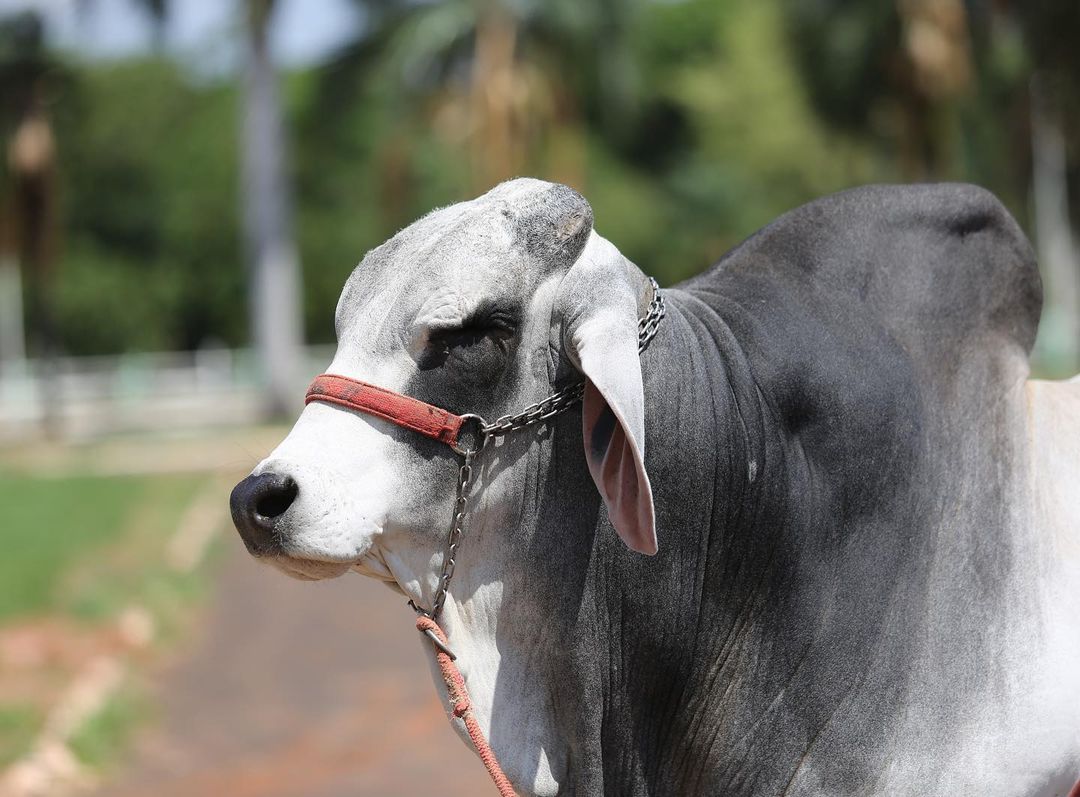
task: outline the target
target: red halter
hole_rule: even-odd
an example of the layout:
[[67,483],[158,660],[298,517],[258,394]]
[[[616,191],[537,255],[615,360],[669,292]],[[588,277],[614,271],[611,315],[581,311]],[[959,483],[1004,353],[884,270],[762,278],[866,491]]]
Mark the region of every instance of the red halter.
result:
[[466,422],[477,417],[470,415],[455,415],[445,410],[415,399],[369,383],[338,375],[324,374],[316,377],[308,389],[305,399],[305,404],[315,401],[333,404],[376,416],[445,444],[457,451],[459,433]]

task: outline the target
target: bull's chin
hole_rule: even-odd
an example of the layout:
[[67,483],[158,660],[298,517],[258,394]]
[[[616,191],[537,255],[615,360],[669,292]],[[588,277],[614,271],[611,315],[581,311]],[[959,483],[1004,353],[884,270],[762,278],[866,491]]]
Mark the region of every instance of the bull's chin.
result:
[[283,554],[270,557],[266,557],[262,560],[289,576],[299,580],[312,581],[336,578],[344,574],[353,566],[355,562],[336,562],[307,559]]

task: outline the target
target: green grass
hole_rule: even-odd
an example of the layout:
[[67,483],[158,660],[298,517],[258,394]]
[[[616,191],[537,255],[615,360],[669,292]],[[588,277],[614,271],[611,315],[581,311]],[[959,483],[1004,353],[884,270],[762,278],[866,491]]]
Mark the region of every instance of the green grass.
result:
[[125,531],[124,520],[141,497],[144,486],[142,479],[86,477],[43,479],[25,476],[4,476],[0,481],[0,505],[4,506],[5,520],[0,536],[4,554],[0,561],[0,622],[18,615],[42,612],[52,608],[55,584],[66,568],[90,551],[109,543]]
[[[205,587],[207,573],[201,567],[190,573],[175,572],[165,561],[166,546],[187,508],[212,475],[192,474],[112,477],[84,475],[45,477],[0,469],[0,504],[5,510],[0,528],[0,624],[60,615],[94,627],[110,625],[123,609],[134,604],[147,608],[154,620],[156,642],[165,647],[181,633]],[[71,746],[80,761],[101,769],[118,759],[132,732],[146,714],[146,700],[129,682],[71,738]],[[43,720],[44,706],[0,701],[0,769],[26,753]]]
[[165,604],[172,605],[183,599],[180,594],[192,586],[190,579],[165,567],[163,556],[167,542],[202,482],[202,477],[186,475],[139,479],[133,490],[135,496],[126,513],[122,537],[115,543],[85,554],[66,571],[54,590],[55,600],[61,610],[77,618],[90,621],[107,620],[136,599],[153,611]]
[[[132,528],[142,520],[154,533],[158,557],[164,539],[185,503],[189,501],[201,477],[186,476],[122,477],[76,476],[53,478],[0,474],[0,506],[4,507],[4,521],[0,529],[0,546],[5,553],[0,559],[0,623],[20,615],[38,614],[64,608],[58,585],[75,566],[140,530]],[[91,579],[91,588],[74,600],[69,594],[66,600],[85,603],[83,614],[101,616],[103,607],[93,610],[94,598],[124,587],[106,579]],[[109,609],[116,600],[107,600]]]
[[41,726],[43,719],[40,710],[34,706],[16,705],[0,705],[0,769],[4,768],[28,752],[35,736]]
[[105,706],[85,723],[70,740],[69,747],[81,762],[99,770],[104,769],[118,760],[128,745],[133,731],[149,712],[144,696],[129,685],[112,696]]

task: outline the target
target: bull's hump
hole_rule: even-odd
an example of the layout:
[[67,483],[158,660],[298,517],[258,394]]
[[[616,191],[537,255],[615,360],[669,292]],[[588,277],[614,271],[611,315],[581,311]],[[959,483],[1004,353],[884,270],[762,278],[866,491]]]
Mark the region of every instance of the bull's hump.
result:
[[992,331],[1009,338],[1027,352],[1034,341],[1042,300],[1041,282],[1031,246],[1015,220],[993,194],[976,186],[964,184],[930,184],[905,186],[868,185],[825,197],[786,213],[724,257],[711,275],[723,282],[744,272],[768,277],[795,290],[804,290],[810,285],[836,293],[839,300],[866,304],[886,328],[965,337]]

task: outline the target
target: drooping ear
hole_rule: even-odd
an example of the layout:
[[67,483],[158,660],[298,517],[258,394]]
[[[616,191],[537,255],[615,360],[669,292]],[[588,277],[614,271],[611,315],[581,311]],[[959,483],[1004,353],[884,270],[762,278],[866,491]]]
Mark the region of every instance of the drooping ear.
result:
[[565,346],[571,360],[586,377],[583,412],[583,440],[589,471],[606,505],[611,522],[627,547],[650,556],[657,552],[653,498],[649,478],[644,466],[645,442],[644,395],[638,347],[638,305],[642,284],[636,270],[611,244],[593,232],[577,262],[563,280],[558,301],[562,314]]

